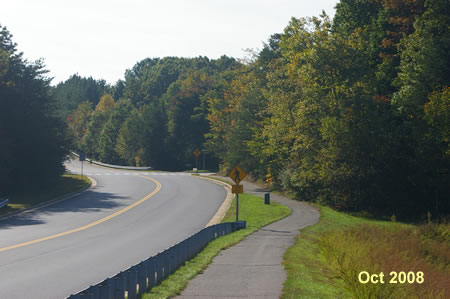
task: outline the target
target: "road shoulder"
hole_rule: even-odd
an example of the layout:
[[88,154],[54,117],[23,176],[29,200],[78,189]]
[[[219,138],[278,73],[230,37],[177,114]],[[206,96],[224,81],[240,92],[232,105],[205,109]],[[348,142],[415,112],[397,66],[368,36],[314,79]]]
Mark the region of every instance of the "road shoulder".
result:
[[206,227],[214,225],[220,223],[225,216],[232,203],[234,197],[231,191],[231,186],[228,184],[224,182],[213,179],[203,176],[193,176],[191,177],[207,180],[216,184],[223,186],[227,193],[227,195],[224,201],[217,211],[216,213],[211,219],[206,226]]
[[91,177],[87,176],[86,177],[90,180],[90,184],[86,186],[81,189],[75,191],[58,197],[53,199],[51,199],[21,210],[15,211],[0,215],[0,220],[3,220],[15,215],[22,214],[20,213],[25,213],[57,203],[63,201],[67,200],[76,196],[86,191],[91,190],[95,188],[97,184],[97,181]]

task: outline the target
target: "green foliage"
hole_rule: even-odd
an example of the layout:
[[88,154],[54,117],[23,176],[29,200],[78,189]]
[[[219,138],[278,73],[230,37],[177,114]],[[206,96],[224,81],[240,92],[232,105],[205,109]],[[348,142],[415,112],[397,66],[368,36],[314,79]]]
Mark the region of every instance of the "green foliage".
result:
[[[198,147],[205,154],[205,136],[210,130],[208,119],[208,100],[223,92],[223,74],[239,65],[234,59],[224,56],[216,60],[201,57],[189,59],[172,57],[149,59],[145,59],[126,72],[124,81],[119,81],[112,87],[108,86],[104,88],[113,95],[106,93],[100,98],[93,101],[97,105],[93,112],[88,113],[87,104],[83,103],[73,111],[68,120],[75,138],[75,147],[85,151],[89,157],[108,163],[113,163],[151,166],[155,168],[170,170],[179,170],[192,167],[194,159],[192,152]],[[215,168],[218,162],[212,157],[208,157],[209,168]]]
[[130,114],[121,127],[120,126],[119,134],[116,145],[116,151],[122,160],[123,159],[128,165],[137,166],[142,166],[142,158],[143,151],[142,146],[142,142],[135,142],[139,140],[143,140],[144,133],[144,129],[142,123],[141,115],[137,109],[134,109]]
[[0,137],[1,141],[0,154],[0,191],[6,193],[20,186],[34,186],[48,183],[57,179],[64,171],[63,162],[68,152],[70,141],[67,136],[66,131],[67,127],[63,121],[55,116],[55,106],[49,94],[49,79],[45,77],[45,70],[42,61],[31,63],[22,58],[22,53],[17,52],[16,45],[12,40],[12,36],[5,27],[0,26]]
[[401,59],[400,70],[396,83],[400,88],[393,98],[393,104],[403,113],[409,116],[422,118],[424,105],[427,101],[428,95],[434,90],[448,85],[450,76],[450,62],[447,55],[450,51],[450,2],[443,0],[432,0],[426,2],[426,12],[418,18],[414,25],[416,31],[403,39],[400,44],[401,54]]
[[245,94],[235,92],[234,80],[225,85],[224,96],[211,99],[209,104],[211,133],[207,135],[209,148],[221,158],[224,167],[228,168],[235,164],[246,164],[245,169],[262,180],[268,171],[275,186],[293,193],[299,199],[323,202],[339,209],[354,210],[368,209],[379,215],[396,215],[403,219],[417,216],[431,210],[436,213],[448,213],[450,207],[445,199],[450,196],[448,188],[448,139],[446,94],[445,89],[448,84],[448,1],[426,1],[404,1],[392,2],[368,1],[340,1],[333,23],[325,14],[319,18],[292,19],[282,34],[272,36],[256,61],[247,66],[245,71],[259,78],[252,83],[235,74],[237,81],[246,86],[247,90],[259,90],[258,109],[246,115],[240,109],[252,98]]
[[[133,108],[130,100],[121,99],[115,104],[106,111],[98,110],[107,114],[108,118],[103,125],[103,127],[100,133],[97,145],[98,145],[97,151],[99,159],[102,161],[107,161],[114,164],[121,164],[121,160],[119,158],[115,149],[120,128],[123,123],[128,117]],[[99,105],[102,103],[100,101]]]
[[81,102],[89,101],[95,106],[98,102],[100,98],[105,92],[107,88],[106,84],[104,80],[96,80],[91,77],[87,78],[82,77],[76,74],[72,76],[67,80],[56,85],[56,87],[52,88],[51,93],[60,110],[60,114],[65,117],[75,110]]
[[262,117],[260,114],[266,105],[266,101],[262,92],[259,81],[253,72],[248,68],[243,68],[233,73],[234,79],[230,82],[224,82],[227,92],[223,94],[223,98],[209,98],[209,113],[208,117],[211,127],[210,133],[206,134],[207,140],[207,148],[223,161],[223,168],[227,171],[239,164],[247,170],[256,173],[263,174],[262,167],[258,162],[256,157],[250,153],[253,151],[257,152],[261,144],[256,141],[254,137],[260,134]]
[[450,87],[447,87],[442,90],[442,92],[438,91],[433,92],[429,97],[429,102],[425,104],[424,113],[425,111],[425,118],[430,126],[429,131],[429,138],[434,139],[433,143],[437,145],[441,145],[442,149],[441,151],[444,155],[447,160],[450,156],[450,116],[449,118],[450,110]]
[[199,148],[207,158],[208,169],[218,165],[225,173],[238,164],[255,178],[264,179],[269,176],[274,187],[286,190],[299,199],[321,202],[343,210],[369,210],[372,214],[386,217],[394,214],[401,220],[419,217],[428,211],[445,214],[450,211],[448,181],[449,164],[448,105],[450,33],[449,2],[444,0],[408,0],[390,1],[368,0],[344,0],[337,3],[334,20],[323,14],[319,17],[299,19],[292,18],[282,33],[273,34],[260,52],[244,65],[226,56],[213,61],[205,57],[189,58],[172,57],[145,59],[126,72],[125,80],[106,88],[116,99],[129,99],[129,106],[123,116],[115,117],[116,107],[107,109],[115,100],[109,96],[109,105],[102,99],[90,116],[87,107],[81,105],[69,120],[78,147],[86,150],[91,157],[108,162],[147,165],[164,169],[186,169],[195,166],[194,149]]
[[92,107],[92,102],[86,101],[80,104],[67,118],[68,125],[71,133],[74,139],[74,142],[77,150],[81,150],[80,148],[83,136],[86,134],[91,117],[93,112]]
[[377,18],[380,10],[382,9],[381,1],[371,0],[343,0],[336,4],[336,11],[334,19],[333,30],[336,31],[341,32],[347,35],[351,34],[355,29],[364,27],[364,26],[372,24]]

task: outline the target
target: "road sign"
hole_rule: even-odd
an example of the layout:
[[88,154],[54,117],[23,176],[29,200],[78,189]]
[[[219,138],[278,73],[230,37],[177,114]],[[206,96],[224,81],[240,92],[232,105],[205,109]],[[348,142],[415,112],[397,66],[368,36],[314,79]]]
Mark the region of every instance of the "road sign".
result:
[[235,183],[238,184],[245,178],[246,174],[239,166],[237,166],[230,172],[229,177],[232,178]]
[[197,159],[199,157],[201,153],[199,149],[197,149],[199,148],[195,149],[193,153],[196,157]]
[[235,194],[242,194],[243,192],[243,185],[232,185],[232,193]]
[[83,152],[82,151],[79,155],[79,160],[81,161],[85,161],[86,157],[85,153]]

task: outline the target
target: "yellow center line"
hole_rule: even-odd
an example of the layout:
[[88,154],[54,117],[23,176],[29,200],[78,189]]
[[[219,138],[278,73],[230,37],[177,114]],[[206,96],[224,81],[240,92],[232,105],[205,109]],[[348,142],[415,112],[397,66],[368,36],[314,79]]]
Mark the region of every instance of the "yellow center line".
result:
[[158,193],[161,188],[161,184],[155,179],[138,175],[140,177],[153,181],[157,186],[154,191],[147,195],[143,198],[124,208],[110,215],[88,224],[75,229],[74,229],[56,234],[38,239],[33,240],[2,248],[0,248],[0,252],[18,248],[38,243],[45,241],[50,240],[61,237],[88,229],[100,224],[120,215],[137,206],[141,204],[153,196]]

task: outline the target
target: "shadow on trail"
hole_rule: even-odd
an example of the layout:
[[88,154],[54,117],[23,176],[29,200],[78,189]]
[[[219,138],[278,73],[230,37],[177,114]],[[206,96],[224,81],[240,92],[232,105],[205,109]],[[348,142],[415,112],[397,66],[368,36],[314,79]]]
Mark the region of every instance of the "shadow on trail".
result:
[[[68,213],[67,217],[71,217],[70,213],[87,213],[102,212],[131,204],[132,202],[125,197],[115,195],[111,193],[92,191],[86,191],[81,196],[77,196],[67,200],[55,203],[45,207],[11,216],[5,219],[0,219],[0,230],[20,226],[25,226],[43,224],[47,223],[46,218],[57,214]],[[104,215],[99,217],[104,217]]]

